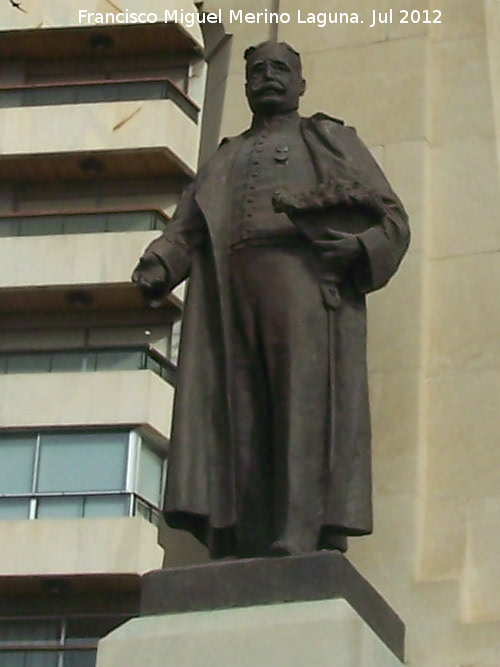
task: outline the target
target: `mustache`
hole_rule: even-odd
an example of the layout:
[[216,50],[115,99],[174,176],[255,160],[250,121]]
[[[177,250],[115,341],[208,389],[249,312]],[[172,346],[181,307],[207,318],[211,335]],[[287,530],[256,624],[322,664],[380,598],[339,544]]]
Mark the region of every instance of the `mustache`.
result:
[[270,81],[268,82],[259,84],[251,86],[252,91],[256,93],[263,92],[271,91],[276,92],[285,92],[285,87],[281,83],[277,82]]

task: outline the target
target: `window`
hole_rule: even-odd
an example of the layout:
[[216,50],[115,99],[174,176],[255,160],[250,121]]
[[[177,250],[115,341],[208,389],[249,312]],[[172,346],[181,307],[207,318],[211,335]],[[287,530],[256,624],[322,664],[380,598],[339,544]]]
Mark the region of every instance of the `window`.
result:
[[170,100],[186,114],[193,122],[198,123],[199,106],[174,84],[167,79],[151,79],[142,81],[111,80],[99,82],[85,83],[74,83],[68,82],[30,86],[26,85],[0,89],[0,108],[16,108],[20,107],[95,103],[128,101],[157,100]]
[[178,363],[180,340],[182,323],[180,319],[172,324],[170,341],[169,358],[173,364],[177,365]]
[[120,211],[118,212],[78,213],[0,217],[0,237],[58,235],[93,233],[159,230],[164,229],[166,220],[158,211]]
[[91,617],[0,619],[0,666],[5,667],[95,667],[97,640],[127,620],[120,616],[97,616]]
[[133,348],[107,349],[58,351],[48,352],[16,352],[0,353],[0,374],[71,372],[83,372],[129,370],[151,370],[172,385],[175,385],[175,367],[173,363],[154,350]]
[[165,456],[140,433],[123,431],[85,432],[76,431],[60,433],[42,433],[31,435],[0,434],[0,519],[81,518],[140,515],[153,522],[157,521],[162,504],[165,464]]

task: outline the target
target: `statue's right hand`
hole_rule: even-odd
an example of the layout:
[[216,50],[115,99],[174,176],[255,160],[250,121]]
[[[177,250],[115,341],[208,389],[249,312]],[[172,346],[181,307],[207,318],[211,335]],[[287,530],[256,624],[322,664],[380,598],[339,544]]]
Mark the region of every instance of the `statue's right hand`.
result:
[[153,307],[158,307],[161,303],[166,292],[168,279],[168,274],[167,269],[156,254],[149,252],[142,256],[132,275],[132,281],[137,284],[145,300]]

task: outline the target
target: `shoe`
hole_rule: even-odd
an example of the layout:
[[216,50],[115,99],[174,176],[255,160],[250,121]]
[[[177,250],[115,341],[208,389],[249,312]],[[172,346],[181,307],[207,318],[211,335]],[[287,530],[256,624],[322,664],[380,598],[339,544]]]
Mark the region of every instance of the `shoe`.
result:
[[284,542],[280,541],[276,541],[270,546],[269,550],[268,555],[272,557],[283,557],[297,555],[303,553],[298,549]]

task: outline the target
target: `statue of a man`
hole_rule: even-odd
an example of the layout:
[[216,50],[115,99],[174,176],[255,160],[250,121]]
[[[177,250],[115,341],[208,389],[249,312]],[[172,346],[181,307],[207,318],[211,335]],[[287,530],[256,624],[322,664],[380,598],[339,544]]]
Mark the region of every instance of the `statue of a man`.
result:
[[346,550],[348,536],[369,534],[372,530],[370,428],[367,381],[365,293],[382,287],[396,271],[409,243],[409,231],[404,208],[354,129],[322,113],[304,119],[296,111],[305,89],[299,54],[285,43],[266,42],[246,50],[246,95],[254,117],[248,131],[224,141],[184,194],[164,233],[147,248],[133,276],[148,301],[155,302],[190,275],[183,320],[165,510],[168,525],[189,530],[208,547],[213,557],[233,554],[239,557],[306,553],[325,548]]

